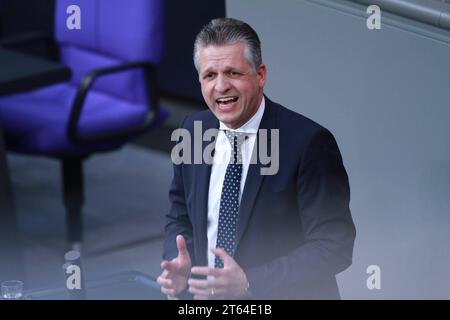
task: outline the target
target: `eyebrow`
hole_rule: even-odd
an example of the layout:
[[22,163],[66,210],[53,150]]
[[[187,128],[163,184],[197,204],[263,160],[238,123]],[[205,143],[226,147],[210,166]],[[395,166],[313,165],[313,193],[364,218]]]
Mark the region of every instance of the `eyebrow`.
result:
[[[238,71],[243,73],[244,71],[240,68],[234,67],[228,66],[230,67],[225,67],[224,73],[225,72],[234,71]],[[213,73],[217,73],[217,71],[211,69],[213,68],[210,67],[208,68],[202,72],[200,73],[202,74]]]
[[211,67],[210,67],[205,70],[200,73],[203,74],[207,74],[205,73],[215,72],[211,70]]

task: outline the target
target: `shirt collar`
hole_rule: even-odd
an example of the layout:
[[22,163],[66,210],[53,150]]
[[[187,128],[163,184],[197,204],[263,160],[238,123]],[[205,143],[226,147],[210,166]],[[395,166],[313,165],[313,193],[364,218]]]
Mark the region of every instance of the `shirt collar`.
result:
[[249,133],[257,133],[265,108],[265,97],[263,96],[261,103],[257,111],[245,124],[240,127],[236,129],[231,129],[227,127],[224,123],[220,121],[220,125],[219,129],[222,130],[227,130],[240,132]]

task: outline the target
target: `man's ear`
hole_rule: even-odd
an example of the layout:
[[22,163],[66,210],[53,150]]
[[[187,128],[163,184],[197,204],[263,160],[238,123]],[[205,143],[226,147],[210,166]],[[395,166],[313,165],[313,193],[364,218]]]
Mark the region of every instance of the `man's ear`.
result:
[[259,78],[259,85],[261,88],[264,87],[266,80],[266,68],[265,64],[261,64],[258,69],[257,73]]

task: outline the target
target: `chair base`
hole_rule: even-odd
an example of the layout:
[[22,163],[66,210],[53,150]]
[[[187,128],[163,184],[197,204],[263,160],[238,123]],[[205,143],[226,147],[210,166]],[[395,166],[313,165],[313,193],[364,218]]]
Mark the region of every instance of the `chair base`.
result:
[[67,215],[66,219],[67,227],[67,240],[68,244],[81,244],[83,240],[83,228],[82,209],[84,202],[84,188],[83,169],[82,164],[83,158],[77,157],[71,158],[62,158],[62,175],[63,195],[63,199]]

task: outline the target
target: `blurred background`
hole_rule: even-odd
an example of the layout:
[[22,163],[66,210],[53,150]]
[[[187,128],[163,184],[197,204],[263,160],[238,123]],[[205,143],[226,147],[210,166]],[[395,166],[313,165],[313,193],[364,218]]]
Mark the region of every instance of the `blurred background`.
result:
[[[93,93],[84,103],[99,106],[113,100],[136,109],[157,103],[160,108],[159,118],[143,132],[81,149],[69,147],[73,137],[53,147],[43,136],[55,137],[55,133],[23,119],[37,111],[32,107],[35,100],[47,106],[49,99],[66,106],[64,129],[70,114],[70,103],[79,91],[77,86],[90,67],[77,65],[81,58],[89,55],[91,62],[101,61],[99,66],[110,67],[112,61],[121,64],[144,58],[133,51],[135,34],[128,29],[131,22],[113,18],[123,1],[104,1],[0,0],[0,61],[10,51],[54,63],[52,71],[70,66],[72,80],[56,80],[46,88],[34,86],[33,92],[11,80],[12,71],[0,67],[0,124],[4,141],[1,152],[6,154],[6,163],[0,166],[0,174],[9,175],[2,193],[11,195],[12,208],[4,205],[2,216],[9,210],[9,221],[16,220],[17,238],[2,237],[6,253],[12,241],[18,243],[23,261],[22,277],[30,290],[50,286],[62,286],[65,280],[61,267],[69,244],[81,245],[86,277],[91,278],[121,271],[136,270],[152,277],[159,276],[165,211],[169,209],[168,190],[172,175],[170,134],[185,116],[205,108],[192,59],[193,40],[200,28],[213,18],[226,16],[245,20],[257,31],[262,42],[263,60],[268,70],[267,97],[316,121],[331,130],[337,139],[350,180],[351,208],[357,231],[352,267],[337,276],[343,299],[450,299],[450,293],[450,89],[450,3],[439,0],[382,1],[308,0],[257,1],[243,0],[211,1],[148,1],[157,5],[156,23],[150,22],[154,12],[137,13],[140,5],[149,10],[147,1],[127,1],[137,7],[135,24],[142,22],[145,30],[155,35],[159,42],[148,42],[148,48],[161,47],[149,60],[157,71],[149,98],[140,100],[141,91],[127,101],[130,89],[120,87],[109,93],[100,80],[92,87]],[[67,159],[82,159],[82,229],[69,231],[67,225],[77,208],[79,193],[69,188],[64,170]],[[69,30],[62,24],[70,14],[58,10],[77,3],[81,9],[81,30],[85,38],[71,35],[80,30]],[[366,22],[371,14],[366,11],[371,3],[381,7],[381,29],[369,29]],[[369,289],[367,267],[378,265],[381,272],[381,289]],[[130,73],[129,88],[136,88],[143,75]],[[80,118],[79,131],[89,133],[89,120]],[[0,280],[9,279],[15,273],[5,267]],[[51,125],[58,126],[52,116],[61,109],[47,110]],[[23,133],[31,135],[27,142],[16,138]],[[109,39],[108,30],[116,32]],[[23,110],[12,115],[9,110]],[[90,30],[97,30],[92,39]]]

